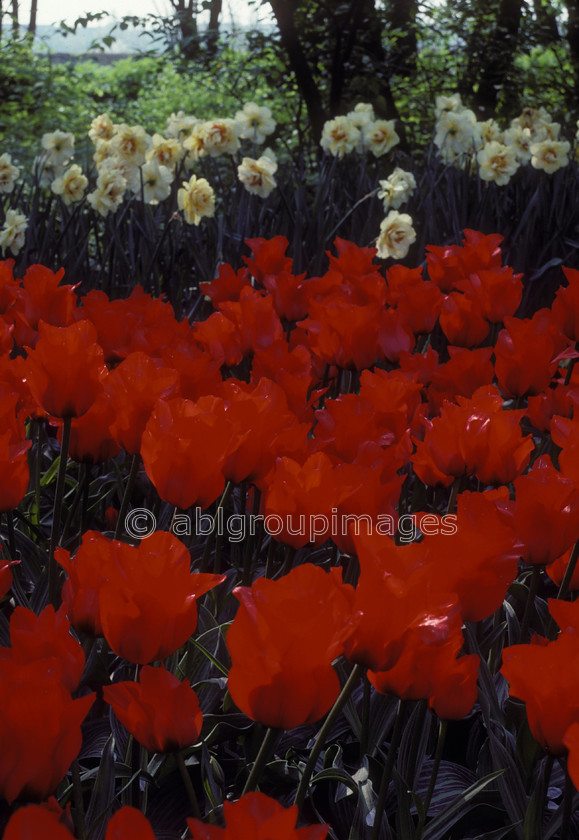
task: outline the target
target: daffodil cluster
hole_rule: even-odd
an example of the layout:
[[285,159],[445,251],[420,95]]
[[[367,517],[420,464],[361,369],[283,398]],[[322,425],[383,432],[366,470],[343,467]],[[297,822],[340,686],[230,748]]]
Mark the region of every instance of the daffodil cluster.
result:
[[372,105],[367,103],[358,103],[353,110],[344,116],[339,116],[324,123],[320,144],[325,151],[336,157],[341,158],[353,151],[360,153],[370,152],[377,158],[387,153],[401,141],[394,128],[395,120],[376,119]]
[[528,107],[516,118],[512,120],[509,129],[502,130],[496,120],[477,121],[474,112],[464,107],[459,94],[436,97],[435,115],[437,120],[433,139],[445,164],[463,164],[475,167],[481,180],[505,186],[520,167],[528,163],[534,168],[551,174],[568,165],[571,144],[560,137],[561,127],[544,108],[535,109]]

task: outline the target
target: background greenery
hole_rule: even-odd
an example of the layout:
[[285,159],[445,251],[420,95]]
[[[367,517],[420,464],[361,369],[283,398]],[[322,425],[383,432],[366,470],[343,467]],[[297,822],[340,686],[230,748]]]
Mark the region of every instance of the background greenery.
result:
[[[0,47],[0,149],[21,158],[34,152],[41,134],[61,127],[83,138],[93,116],[107,110],[115,120],[143,124],[148,131],[163,131],[167,116],[179,109],[202,118],[230,115],[249,99],[269,104],[281,126],[284,140],[295,145],[318,140],[323,122],[334,115],[347,112],[358,101],[372,101],[378,116],[397,119],[403,149],[414,155],[427,145],[431,136],[435,95],[458,91],[481,120],[493,116],[505,121],[517,115],[526,106],[545,106],[573,135],[579,112],[579,34],[579,1],[451,0],[435,3],[416,0],[307,0],[273,0],[260,4],[273,10],[276,26],[246,31],[241,39],[219,29],[218,0],[198,5],[198,14],[178,7],[181,0],[175,0],[175,17],[125,18],[99,47],[112,46],[120,28],[146,23],[151,33],[151,52],[124,58],[106,67],[86,59],[57,64],[48,52],[33,52],[33,36],[23,29],[7,29],[5,13]],[[209,10],[214,16],[213,29],[201,24]],[[71,31],[99,16],[79,18]]]
[[[233,115],[249,100],[270,106],[279,126],[269,142],[279,158],[278,189],[266,200],[249,200],[237,181],[234,160],[200,161],[199,173],[214,185],[218,196],[217,216],[183,238],[176,227],[174,199],[156,208],[140,208],[134,200],[101,230],[101,221],[77,209],[60,224],[54,195],[21,185],[3,204],[18,207],[29,219],[28,241],[17,262],[24,268],[31,262],[65,268],[89,289],[106,282],[124,294],[137,281],[153,292],[164,291],[179,309],[192,264],[200,280],[211,280],[223,259],[240,266],[246,237],[287,235],[297,271],[321,271],[336,235],[365,246],[374,244],[384,213],[374,191],[397,165],[415,172],[419,188],[404,211],[412,215],[418,235],[406,261],[410,266],[423,259],[425,245],[460,242],[464,227],[503,234],[506,261],[525,276],[525,312],[549,304],[561,280],[560,264],[579,268],[579,176],[575,162],[553,176],[523,167],[506,187],[482,183],[476,173],[444,166],[432,144],[435,96],[457,92],[480,120],[495,116],[503,127],[525,107],[545,107],[570,141],[574,138],[579,110],[579,0],[448,0],[435,3],[416,0],[265,0],[253,4],[269,11],[275,24],[235,33],[221,27],[220,0],[197,4],[198,14],[177,0],[174,17],[126,18],[94,45],[93,54],[61,63],[40,47],[30,27],[8,28],[6,14],[0,38],[0,152],[8,152],[30,180],[42,134],[60,128],[76,135],[75,160],[94,179],[93,150],[86,135],[93,117],[107,111],[114,121],[143,125],[148,132],[164,132],[168,115],[179,110],[202,119]],[[353,108],[358,101],[372,102],[378,117],[393,118],[402,142],[379,160],[352,155],[342,160],[322,156],[318,138],[324,120]],[[142,42],[151,50],[106,64],[97,62],[101,50],[114,49],[116,36],[146,23],[152,36]],[[102,15],[85,15],[63,31],[81,30]],[[97,241],[114,231],[108,247],[102,254]]]

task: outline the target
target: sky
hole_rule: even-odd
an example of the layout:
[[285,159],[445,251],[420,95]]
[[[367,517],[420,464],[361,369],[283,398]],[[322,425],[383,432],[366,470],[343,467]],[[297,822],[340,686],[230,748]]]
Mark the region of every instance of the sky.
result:
[[[47,25],[64,20],[68,23],[73,23],[78,17],[82,17],[83,13],[107,11],[119,18],[128,15],[145,16],[150,13],[168,16],[172,7],[169,0],[58,0],[57,4],[52,0],[38,0],[38,9],[37,22],[41,25]],[[222,18],[223,22],[227,22],[232,15],[237,23],[244,24],[255,20],[256,15],[263,16],[263,12],[259,12],[249,7],[246,0],[224,0]],[[25,0],[20,1],[20,17],[21,25],[25,26],[28,22],[30,3]]]

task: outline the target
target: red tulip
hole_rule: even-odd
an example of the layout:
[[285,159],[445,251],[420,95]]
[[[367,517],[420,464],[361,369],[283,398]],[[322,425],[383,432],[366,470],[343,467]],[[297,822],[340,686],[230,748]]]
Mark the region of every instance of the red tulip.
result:
[[105,836],[105,840],[135,840],[136,837],[140,840],[156,840],[155,836],[149,822],[142,812],[135,808],[130,806],[124,806],[117,811],[109,821]]
[[[422,554],[421,562],[428,564],[428,587],[433,590],[440,589],[456,593],[463,619],[472,622],[480,621],[492,615],[502,604],[510,585],[516,577],[520,552],[520,543],[508,517],[504,515],[502,508],[508,496],[507,488],[481,493],[462,493],[457,496],[456,529],[454,533],[447,533],[441,528],[438,533],[427,535],[421,544],[408,546],[412,550]],[[457,557],[461,557],[461,563],[456,562]]]
[[480,268],[468,276],[468,280],[462,282],[459,287],[477,302],[480,307],[482,315],[491,323],[498,323],[504,321],[505,316],[513,316],[521,302],[523,289],[522,274],[514,274],[513,269],[507,266],[488,269]]
[[321,301],[309,301],[309,317],[299,323],[307,332],[310,348],[313,354],[326,364],[359,370],[372,366],[382,354],[379,344],[380,322],[382,307],[375,300],[363,305],[352,302],[338,292],[327,296]]
[[364,395],[351,394],[343,395],[335,399],[326,400],[324,409],[316,411],[315,439],[318,448],[334,459],[353,463],[361,450],[367,448],[369,441],[381,447],[393,447],[406,429],[408,410],[405,398],[407,394],[406,389],[402,395],[396,388],[384,388],[388,392],[384,404],[391,396],[391,406],[382,414],[370,397],[374,395],[365,376],[373,376],[368,371],[364,371],[362,381],[364,385]]
[[[557,586],[560,586],[565,576],[571,557],[573,549],[571,548],[545,568],[545,572]],[[568,583],[568,588],[570,592],[576,592],[579,588],[579,564],[576,566],[571,578]]]
[[443,296],[438,286],[430,281],[424,281],[422,275],[422,268],[410,269],[400,265],[394,265],[387,272],[386,277],[390,293],[390,302],[401,314],[409,329],[416,335],[422,333],[429,333],[434,329],[443,300]]
[[568,343],[555,322],[549,309],[541,309],[532,318],[522,320],[511,317],[504,318],[505,328],[499,334],[495,347],[495,369],[500,390],[508,397],[535,395],[548,388],[557,369],[558,358]]
[[544,750],[554,755],[563,755],[566,751],[564,740],[566,732],[573,723],[579,722],[579,636],[563,632],[552,642],[535,637],[531,644],[508,647],[503,650],[503,664],[501,672],[509,683],[509,694],[525,702],[530,729],[534,737]]
[[265,499],[266,524],[270,532],[279,541],[296,548],[300,548],[311,542],[317,545],[324,543],[331,535],[331,516],[338,504],[358,486],[357,478],[355,487],[336,486],[334,479],[335,468],[329,457],[321,451],[312,455],[302,464],[290,457],[280,457],[268,478]]
[[444,401],[440,416],[431,421],[425,421],[426,429],[423,441],[416,441],[417,449],[412,459],[416,473],[425,484],[450,486],[454,478],[467,474],[475,474],[483,484],[509,483],[526,468],[534,445],[530,435],[523,438],[520,427],[521,411],[503,411],[501,397],[495,387],[479,388],[471,398],[457,397],[458,406]]
[[11,568],[14,564],[15,565],[21,561],[5,561],[0,558],[0,598],[3,598],[9,591],[13,582],[13,576]]
[[81,299],[82,307],[79,311],[82,316],[94,323],[98,333],[98,342],[103,348],[105,358],[107,362],[116,362],[136,351],[140,351],[153,358],[160,358],[164,350],[174,342],[187,337],[190,333],[190,326],[187,320],[177,322],[172,306],[159,298],[155,299],[143,291],[142,287],[136,286],[128,298],[111,301],[103,291],[91,291]]
[[536,461],[532,470],[514,481],[516,498],[513,509],[513,527],[522,542],[521,556],[525,562],[534,565],[550,564],[556,560],[579,539],[579,487],[570,479],[565,478],[560,472],[553,467],[547,456],[543,456]]
[[396,547],[391,537],[377,533],[364,533],[354,538],[361,570],[352,608],[360,617],[345,643],[345,655],[350,661],[361,664],[376,671],[387,671],[396,664],[410,638],[417,633],[430,638],[432,644],[446,637],[448,617],[460,626],[458,599],[455,593],[442,585],[435,589],[427,584],[427,576],[420,562],[421,546]]
[[11,433],[7,431],[0,435],[0,472],[2,476],[2,482],[0,486],[0,514],[13,510],[20,504],[28,489],[30,476],[29,472],[27,452],[31,445],[31,441],[14,442]]
[[42,800],[52,794],[80,750],[82,741],[80,726],[95,699],[93,694],[74,700],[62,681],[60,668],[53,660],[47,659],[24,664],[6,659],[0,662],[0,685],[3,701],[0,723],[0,795],[10,803],[20,797],[32,800]]
[[50,604],[37,616],[32,610],[22,607],[16,607],[10,619],[10,630],[11,648],[0,648],[0,658],[23,664],[33,663],[40,660],[53,660],[53,664],[61,669],[61,679],[70,692],[75,691],[81,679],[85,663],[85,656],[81,645],[70,633],[70,623],[66,617],[63,606],[57,613]]
[[238,301],[243,287],[251,285],[249,269],[245,268],[240,269],[236,272],[230,265],[224,263],[219,266],[217,276],[212,282],[204,283],[200,283],[199,287],[202,294],[210,298],[214,307],[225,301]]
[[158,668],[146,666],[141,669],[138,682],[120,682],[103,688],[104,699],[111,705],[117,717],[130,734],[150,752],[163,753],[182,749],[196,743],[201,729],[203,720],[197,696],[187,681],[182,682],[162,666]]
[[333,244],[337,252],[337,257],[326,251],[329,261],[329,270],[325,278],[312,278],[307,284],[311,289],[310,293],[319,298],[324,296],[323,288],[324,284],[330,288],[339,283],[341,293],[352,301],[360,305],[374,302],[384,305],[387,301],[388,287],[378,265],[374,261],[378,249],[361,247],[350,241],[336,238]]
[[19,282],[14,279],[13,270],[15,262],[13,259],[0,261],[0,313],[5,314],[17,298],[19,293],[20,287]]
[[56,327],[64,327],[73,323],[77,312],[76,286],[66,285],[59,285],[65,273],[63,268],[56,273],[41,265],[31,265],[27,270],[23,279],[14,304],[6,315],[14,324],[14,340],[19,347],[34,346],[37,341],[40,321]]
[[[274,800],[259,792],[250,792],[235,802],[225,801],[223,808],[226,827],[222,828],[204,823],[194,818],[186,820],[194,840],[256,840],[325,840],[329,827],[323,824],[310,826],[297,829],[298,808],[294,805],[286,809]],[[107,836],[106,840],[113,840]]]
[[[225,416],[230,428],[230,437],[234,442],[222,468],[226,478],[236,483],[247,480],[257,483],[267,475],[273,466],[277,454],[274,442],[276,436],[289,428],[297,425],[296,417],[288,410],[286,398],[283,389],[270,380],[263,378],[252,387],[233,379],[226,380],[221,389],[221,394],[225,401]],[[264,439],[270,443],[267,448],[263,446]]]
[[111,430],[113,436],[124,450],[132,455],[139,454],[143,432],[158,398],[168,399],[177,395],[179,375],[174,369],[158,365],[148,356],[141,352],[135,352],[130,354],[110,373],[106,383],[106,390],[109,398],[115,409],[115,418],[112,423]]
[[484,341],[489,333],[490,329],[489,323],[483,316],[479,303],[476,299],[459,292],[452,292],[443,299],[439,321],[441,328],[450,344],[466,347],[476,347]]
[[289,244],[285,237],[279,236],[270,240],[260,239],[247,239],[246,244],[253,250],[253,259],[243,257],[245,262],[256,281],[269,291],[272,297],[274,308],[278,315],[290,321],[295,321],[306,316],[308,307],[303,282],[305,275],[295,276],[292,272],[292,260],[284,256]]
[[437,246],[426,246],[428,270],[430,278],[438,284],[444,293],[460,287],[461,283],[472,274],[482,269],[497,269],[501,267],[502,258],[499,246],[503,240],[502,236],[498,234],[485,235],[480,232],[466,229],[464,233],[464,240],[463,245]]
[[[72,418],[69,446],[69,457],[78,462],[88,464],[96,464],[113,457],[119,453],[121,448],[113,436],[111,428],[116,416],[116,410],[111,400],[104,391],[96,399],[87,412],[80,417]],[[62,425],[59,425],[58,440],[62,443]]]
[[158,531],[134,547],[105,537],[97,532],[86,532],[74,559],[62,549],[57,550],[56,559],[69,576],[63,587],[62,597],[73,626],[80,630],[98,635],[103,634],[115,652],[132,662],[142,664],[166,658],[184,644],[195,629],[197,622],[196,599],[225,578],[218,575],[190,573],[190,556],[184,545],[171,533]]
[[243,257],[243,260],[252,275],[259,284],[264,285],[264,278],[274,276],[282,272],[292,271],[292,259],[284,255],[289,245],[289,240],[283,236],[276,236],[268,240],[261,238],[246,239],[245,243],[252,251],[252,258]]
[[144,430],[141,445],[141,453],[147,474],[162,499],[184,510],[194,505],[208,507],[223,492],[225,480],[222,470],[230,448],[229,427],[225,414],[225,404],[222,398],[206,396],[194,402],[179,398],[158,401]]
[[569,752],[567,766],[569,774],[576,788],[579,789],[579,722],[575,721],[566,732],[563,739],[563,743]]
[[481,387],[491,385],[494,377],[494,369],[490,360],[492,353],[492,347],[474,349],[455,347],[448,347],[450,358],[448,362],[439,365],[433,370],[428,391],[429,402],[435,414],[439,414],[444,400],[451,401],[455,400],[457,396],[470,397]]
[[555,299],[551,307],[551,311],[555,322],[561,331],[570,339],[575,342],[579,341],[579,270],[563,267],[563,271],[568,282],[567,287],[560,287],[557,292]]
[[359,534],[367,522],[372,528],[387,527],[387,533],[394,535],[398,522],[397,508],[400,498],[400,490],[405,477],[396,474],[396,462],[392,467],[385,460],[371,458],[372,463],[357,462],[350,464],[337,464],[333,474],[333,479],[341,501],[337,504],[336,520],[339,526],[332,530],[332,539],[341,550],[349,554],[356,553],[352,534]]
[[190,555],[185,546],[171,533],[158,531],[134,547],[101,537],[101,562],[104,568],[105,577],[98,590],[99,615],[103,633],[114,652],[136,665],[165,659],[181,647],[193,633],[197,624],[196,599],[225,579],[222,575],[190,573]]
[[41,837],[45,840],[73,840],[73,835],[61,820],[62,811],[53,798],[54,805],[47,803],[39,805],[28,805],[17,810],[11,817],[4,831],[3,840],[31,840]]
[[102,348],[97,343],[97,331],[89,321],[79,321],[66,327],[54,327],[42,322],[38,325],[40,337],[34,350],[30,351],[23,365],[28,386],[39,407],[54,417],[77,417],[86,413],[103,390],[103,382],[107,375]]
[[287,344],[283,339],[275,342],[265,349],[256,351],[253,358],[252,371],[252,382],[257,383],[261,377],[265,377],[279,384],[286,396],[288,407],[302,421],[309,417],[311,413],[311,407],[308,398],[314,382],[312,371],[312,360],[310,350],[302,345],[289,349]]
[[243,357],[260,348],[266,348],[283,336],[283,329],[278,316],[274,309],[272,298],[256,291],[251,286],[242,288],[238,302],[225,302],[219,305],[220,313],[226,317],[235,327]]
[[194,342],[192,337],[181,339],[161,350],[161,356],[167,367],[176,370],[179,376],[179,393],[184,398],[194,401],[203,396],[217,393],[222,383],[220,367],[224,360],[221,356],[216,359],[212,357]]
[[526,415],[534,428],[541,432],[550,431],[552,418],[556,415],[568,418],[577,413],[577,407],[579,403],[579,395],[576,382],[566,386],[560,383],[555,388],[550,388],[538,395],[527,397]]
[[249,717],[271,727],[289,729],[319,720],[331,707],[340,690],[339,680],[331,664],[341,652],[352,621],[351,605],[353,590],[341,582],[341,570],[333,569],[329,574],[307,562],[276,581],[260,578],[251,588],[239,587],[233,591],[240,603],[237,614],[227,634],[227,644],[232,661],[228,684],[233,701]]
[[[107,579],[106,561],[110,562],[113,552],[122,552],[123,543],[112,541],[105,542],[103,535],[95,531],[87,531],[82,538],[82,543],[73,559],[67,550],[59,547],[55,552],[56,561],[66,572],[67,578],[62,588],[62,600],[71,623],[77,631],[97,636],[102,635],[99,607],[99,595],[101,584]],[[103,552],[105,545],[107,550]]]
[[430,708],[442,719],[459,719],[465,717],[472,710],[478,694],[477,682],[479,663],[479,657],[475,654],[459,657],[464,641],[460,625],[450,615],[438,621],[435,628],[427,620],[415,629],[406,640],[403,650],[398,660],[390,670],[379,672],[369,671],[369,680],[379,692],[411,700],[428,699]]

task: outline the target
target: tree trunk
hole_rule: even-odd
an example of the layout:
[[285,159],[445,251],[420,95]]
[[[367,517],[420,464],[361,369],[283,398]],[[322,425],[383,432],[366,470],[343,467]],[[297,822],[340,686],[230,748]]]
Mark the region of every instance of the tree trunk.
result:
[[565,0],[565,4],[568,12],[567,39],[569,44],[571,61],[574,73],[574,79],[575,99],[579,98],[579,0]]
[[391,52],[390,61],[391,71],[393,75],[411,76],[416,70],[417,56],[418,49],[415,24],[418,7],[418,0],[392,0],[388,24],[389,30],[396,33],[395,44]]
[[37,16],[37,8],[38,0],[31,0],[29,24],[28,28],[27,33],[30,39],[33,40],[36,34]]
[[211,0],[210,11],[210,18],[207,36],[207,48],[208,52],[212,57],[216,52],[219,33],[219,20],[222,9],[222,0]]
[[326,117],[320,92],[307,59],[296,28],[294,16],[295,10],[295,3],[291,0],[269,0],[279,29],[281,42],[287,54],[290,66],[296,78],[297,83],[305,103],[315,142],[319,142]]
[[182,43],[181,49],[185,57],[189,59],[194,59],[198,54],[197,0],[170,0],[175,11],[181,35]]
[[357,37],[357,30],[360,23],[360,11],[364,3],[357,0],[351,0],[350,6],[340,15],[334,15],[332,21],[332,33],[335,39],[331,69],[329,112],[332,117],[339,113],[346,79],[346,66],[350,63],[351,56]]
[[477,116],[482,119],[487,119],[493,116],[501,90],[512,67],[514,54],[518,41],[518,36],[522,13],[522,0],[501,0],[495,28],[489,40],[485,54],[485,59],[479,74],[479,86],[474,99],[474,107],[478,112]]
[[533,6],[538,28],[538,37],[541,45],[546,46],[561,39],[558,28],[556,14],[551,4],[546,0],[534,0]]
[[19,32],[19,4],[18,0],[12,0],[12,30],[14,35],[17,36]]
[[[407,150],[407,139],[405,129],[400,117],[392,92],[390,81],[393,74],[393,65],[389,62],[383,39],[384,23],[380,19],[376,9],[374,0],[358,0],[357,5],[359,39],[357,47],[362,57],[370,59],[370,72],[366,63],[360,63],[357,71],[358,79],[367,79],[369,71],[373,78],[372,97],[376,115],[380,118],[397,120],[396,129],[400,137],[400,150]],[[414,0],[403,0],[411,8],[414,4]]]

